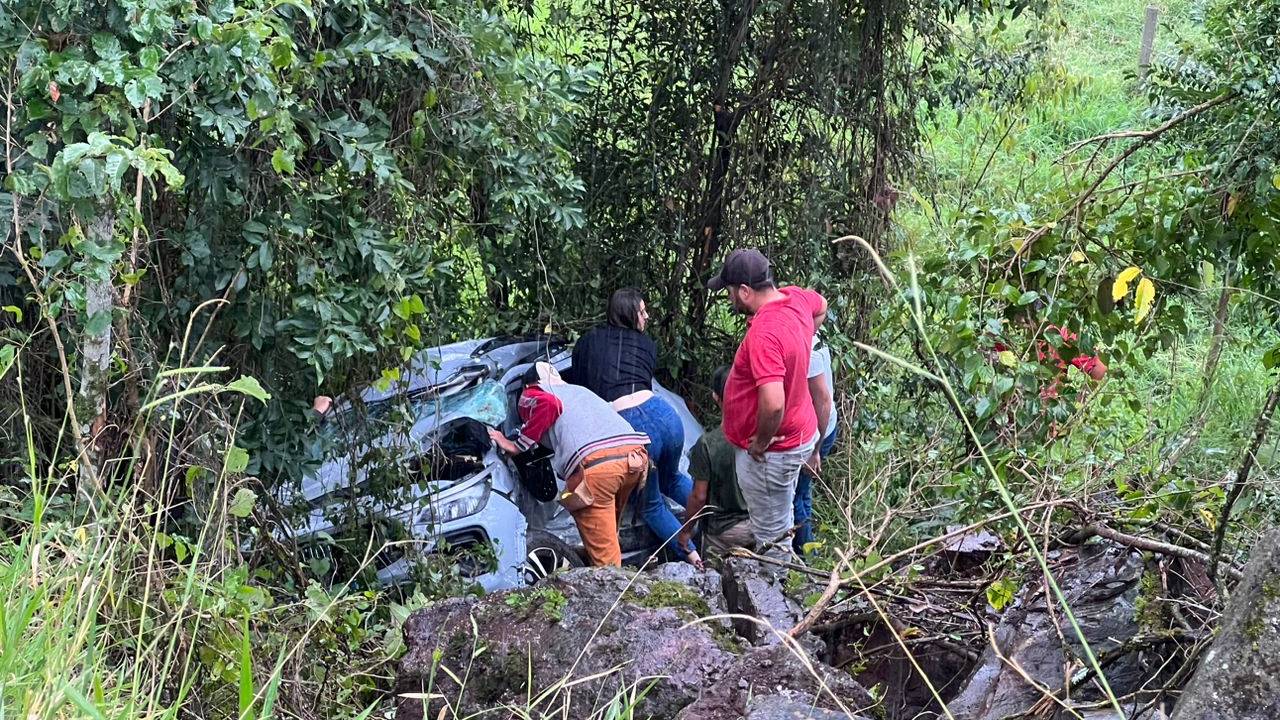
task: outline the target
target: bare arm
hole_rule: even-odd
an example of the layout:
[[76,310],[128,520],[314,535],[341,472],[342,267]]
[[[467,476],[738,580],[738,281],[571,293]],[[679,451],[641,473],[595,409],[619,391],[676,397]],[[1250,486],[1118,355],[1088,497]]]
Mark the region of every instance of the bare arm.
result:
[[784,416],[785,398],[784,384],[780,381],[764,383],[758,389],[758,405],[756,423],[756,431],[748,449],[751,456],[757,460],[763,459],[763,454],[773,442]]
[[828,308],[828,304],[824,297],[822,298],[821,309],[814,313],[814,326],[815,330],[820,327],[826,318]]
[[691,491],[683,520],[683,525],[679,535],[679,543],[681,547],[686,547],[694,531],[699,514],[705,509],[707,500],[709,483],[704,481],[695,480]]
[[514,442],[507,438],[498,430],[490,428],[488,432],[491,439],[500,450],[509,455],[515,455],[520,454],[521,450]]
[[822,373],[808,379],[808,385],[817,418],[818,432],[823,435],[829,425],[833,404],[832,393]]

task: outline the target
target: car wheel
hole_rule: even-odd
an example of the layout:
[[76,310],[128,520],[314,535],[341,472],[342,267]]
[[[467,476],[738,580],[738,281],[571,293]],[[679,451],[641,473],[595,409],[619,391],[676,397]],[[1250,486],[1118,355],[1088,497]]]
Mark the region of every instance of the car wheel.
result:
[[578,553],[566,543],[553,535],[542,531],[530,531],[526,539],[526,558],[523,568],[525,580],[528,584],[533,584],[556,571],[583,566],[584,562]]

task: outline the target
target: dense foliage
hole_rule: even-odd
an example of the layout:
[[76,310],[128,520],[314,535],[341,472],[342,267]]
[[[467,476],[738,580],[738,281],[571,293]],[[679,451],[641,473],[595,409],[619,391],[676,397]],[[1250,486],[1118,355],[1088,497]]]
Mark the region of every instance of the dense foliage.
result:
[[[579,187],[565,148],[575,104],[588,88],[589,74],[520,49],[507,21],[482,9],[448,4],[344,3],[308,4],[148,2],[134,3],[9,4],[0,12],[9,82],[7,214],[24,233],[6,246],[4,278],[22,329],[37,332],[29,359],[39,358],[53,332],[74,359],[101,337],[118,363],[109,368],[110,412],[98,426],[131,424],[139,408],[139,395],[164,367],[210,361],[259,378],[277,398],[243,428],[255,468],[278,469],[296,454],[300,409],[323,378],[340,390],[353,367],[393,368],[404,355],[478,315],[462,279],[477,269],[468,239],[476,220],[475,189],[484,186],[486,218],[505,226],[582,224],[574,205]],[[57,417],[58,384],[39,383],[43,416]],[[111,302],[91,307],[104,288]]]
[[[1112,98],[1135,109],[1125,123],[1072,123],[1064,117],[1090,82],[1043,56],[1066,28],[1044,2],[791,0],[723,2],[285,0],[21,0],[0,4],[0,84],[4,98],[5,179],[0,197],[0,525],[15,539],[0,544],[5,633],[28,641],[0,646],[0,701],[41,718],[92,705],[120,716],[273,716],[273,702],[295,716],[366,717],[387,692],[386,663],[400,651],[398,623],[425,595],[399,599],[321,587],[288,543],[270,543],[271,492],[307,470],[310,397],[395,380],[413,352],[457,338],[548,330],[572,334],[598,319],[611,289],[634,284],[648,291],[665,370],[687,390],[726,357],[740,326],[701,284],[729,248],[760,244],[776,259],[782,279],[816,285],[833,300],[832,341],[841,370],[842,448],[822,484],[820,540],[863,568],[949,524],[1002,512],[996,488],[1027,504],[1059,500],[1142,530],[1163,522],[1199,548],[1222,542],[1236,496],[1251,509],[1233,541],[1275,516],[1280,497],[1249,480],[1249,467],[1275,468],[1262,397],[1275,382],[1280,81],[1280,2],[1206,2],[1196,32]],[[1026,163],[1052,169],[1012,180],[995,172],[1015,137],[1039,121],[1051,138]],[[973,130],[981,150],[948,165],[924,142],[940,123]],[[434,596],[464,592],[469,584],[446,561],[427,565],[419,589]],[[1056,363],[1096,353],[1111,367],[1101,383]],[[87,517],[69,487],[77,481],[108,501]],[[1001,608],[1022,580],[1014,571],[985,592]],[[867,249],[879,251],[896,282],[884,282]],[[357,564],[382,536],[352,543]]]

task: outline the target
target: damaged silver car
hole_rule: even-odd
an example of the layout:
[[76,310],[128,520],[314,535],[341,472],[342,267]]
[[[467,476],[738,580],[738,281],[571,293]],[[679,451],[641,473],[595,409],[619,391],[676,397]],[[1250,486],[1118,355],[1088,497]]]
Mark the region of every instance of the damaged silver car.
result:
[[[517,399],[522,389],[521,376],[532,362],[548,359],[562,374],[570,371],[572,346],[551,336],[528,339],[493,338],[455,343],[420,352],[399,379],[364,390],[357,401],[341,403],[329,412],[321,428],[323,462],[305,477],[300,489],[283,498],[302,517],[282,534],[291,536],[316,573],[338,579],[341,556],[373,573],[372,581],[385,586],[411,582],[426,559],[445,560],[465,578],[490,591],[531,583],[555,569],[581,565],[585,556],[573,518],[553,499],[564,484],[551,470],[547,453],[532,452],[510,460],[492,446],[486,428],[495,426],[509,435],[518,429]],[[620,541],[626,563],[642,562],[662,545],[639,516],[638,503],[632,502],[620,523]],[[686,454],[703,431],[683,400],[655,382],[654,391],[674,406],[683,423]]]

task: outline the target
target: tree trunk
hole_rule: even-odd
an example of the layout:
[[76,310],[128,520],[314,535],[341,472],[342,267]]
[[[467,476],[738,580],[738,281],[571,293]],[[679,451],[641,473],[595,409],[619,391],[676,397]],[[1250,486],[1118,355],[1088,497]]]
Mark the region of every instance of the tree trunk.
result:
[[[101,435],[107,424],[107,395],[110,363],[112,355],[112,324],[110,320],[114,305],[114,298],[110,267],[102,267],[96,276],[88,279],[85,286],[86,309],[86,328],[82,339],[80,357],[79,416],[87,457],[82,458],[80,466],[80,494],[92,508],[100,491],[103,466]],[[110,242],[114,233],[114,210],[103,208],[88,226],[88,239],[96,244],[105,245]]]
[[[485,259],[489,253],[497,253],[498,229],[491,221],[489,190],[482,179],[474,179],[469,187],[468,196],[471,206],[471,220],[476,237],[481,241],[476,244],[481,248],[480,257]],[[485,273],[486,294],[495,312],[506,311],[509,307],[508,287],[501,276],[501,272],[491,274]],[[494,262],[494,268],[501,267]]]
[[705,282],[710,273],[712,262],[720,252],[721,236],[726,204],[726,182],[732,165],[734,137],[742,119],[742,112],[718,105],[714,108],[713,125],[714,130],[709,159],[709,174],[706,193],[697,225],[698,240],[690,267],[690,310],[689,327],[699,334],[705,322],[710,298]]

